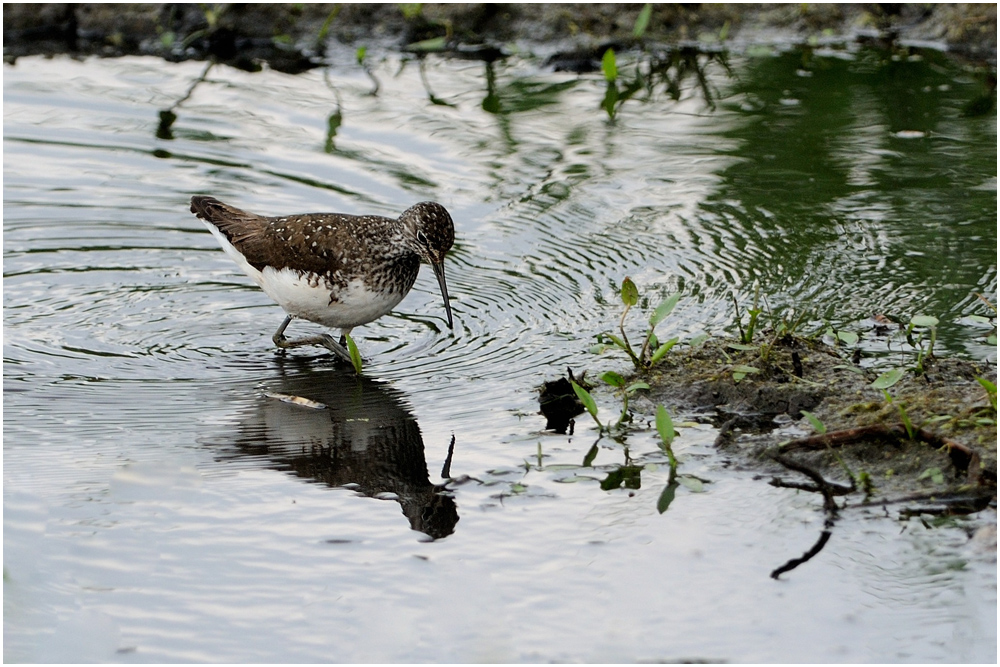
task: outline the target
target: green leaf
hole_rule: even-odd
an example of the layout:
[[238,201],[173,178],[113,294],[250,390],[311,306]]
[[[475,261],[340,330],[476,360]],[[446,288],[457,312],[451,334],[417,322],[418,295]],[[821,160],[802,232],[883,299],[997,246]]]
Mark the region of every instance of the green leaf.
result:
[[637,39],[641,38],[645,32],[650,21],[652,10],[652,3],[645,3],[636,20],[633,31],[633,36]]
[[622,282],[621,291],[621,296],[623,303],[627,306],[634,306],[638,301],[638,290],[634,282],[627,276]]
[[628,350],[628,347],[624,341],[620,338],[614,335],[609,333],[602,334],[614,343],[615,345],[624,350]]
[[731,349],[746,351],[752,351],[757,350],[759,346],[747,344],[730,343],[725,346]]
[[574,381],[570,382],[577,396],[588,412],[596,421],[598,410],[597,406],[592,396],[588,391]]
[[608,384],[615,387],[625,387],[625,379],[619,374],[613,371],[608,371],[601,375],[601,379]]
[[911,325],[918,327],[936,327],[940,321],[932,316],[918,315],[911,318]]
[[658,348],[650,358],[650,365],[654,365],[660,361],[679,340],[679,338],[675,337],[666,342]]
[[685,475],[678,476],[678,481],[692,492],[695,493],[702,493],[704,490],[704,486],[701,480],[696,477]]
[[607,81],[612,82],[616,81],[618,75],[616,63],[616,58],[613,49],[609,48],[605,52],[602,58],[602,70]]
[[349,334],[345,334],[346,344],[347,342],[348,350],[356,374],[360,375],[362,371],[362,359],[358,349],[353,339]]
[[406,46],[406,49],[411,51],[430,52],[442,51],[446,48],[447,42],[446,37],[443,36],[412,43]]
[[662,442],[665,448],[670,448],[676,435],[671,417],[664,406],[660,405],[657,410],[656,417],[656,427]]
[[738,365],[733,367],[733,371],[737,373],[742,373],[743,375],[760,373],[760,370],[758,368],[746,365]]
[[658,307],[650,317],[650,324],[652,328],[655,328],[664,318],[670,314],[678,302],[681,296],[680,292],[671,296]]
[[422,3],[400,3],[398,6],[406,20],[411,20],[421,15],[422,11]]
[[675,498],[675,493],[678,486],[678,482],[670,482],[664,489],[657,502],[657,509],[660,514],[664,513]]
[[932,467],[923,471],[917,478],[919,480],[930,478],[935,485],[940,485],[944,483],[944,476],[941,470],[936,467]]
[[812,413],[801,409],[802,416],[803,414],[818,434],[825,434],[827,430],[825,425]]
[[897,383],[905,374],[905,369],[897,368],[881,374],[876,380],[872,382],[870,386],[875,389],[888,389]]
[[592,464],[598,453],[598,446],[596,442],[588,451],[583,461],[583,467],[590,467]]
[[359,65],[363,65],[366,55],[366,47],[361,45],[356,51],[356,58]]
[[718,38],[721,41],[725,41],[728,37],[729,32],[730,28],[730,22],[728,19],[724,24],[719,33]]
[[691,348],[695,348],[699,346],[710,338],[709,334],[703,333],[697,335],[691,339],[688,343]]
[[650,390],[650,385],[644,382],[635,382],[627,387],[625,391],[628,394],[632,394],[638,390]]
[[857,343],[859,339],[858,335],[856,333],[843,331],[837,331],[837,338],[843,342],[848,345],[853,345]]

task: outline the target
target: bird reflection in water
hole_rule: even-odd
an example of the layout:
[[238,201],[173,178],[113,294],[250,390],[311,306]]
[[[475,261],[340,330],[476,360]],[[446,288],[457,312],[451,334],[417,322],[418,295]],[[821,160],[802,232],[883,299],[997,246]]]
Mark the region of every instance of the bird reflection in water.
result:
[[[352,370],[311,367],[292,359],[279,359],[281,376],[265,383],[265,391],[252,410],[240,425],[235,441],[237,457],[263,457],[269,461],[269,466],[309,480],[333,486],[348,486],[370,498],[394,493],[412,529],[423,533],[436,540],[452,534],[459,519],[455,501],[443,484],[433,485],[429,479],[420,428],[405,404],[403,394],[386,383],[355,375]],[[454,440],[441,475],[448,478]]]

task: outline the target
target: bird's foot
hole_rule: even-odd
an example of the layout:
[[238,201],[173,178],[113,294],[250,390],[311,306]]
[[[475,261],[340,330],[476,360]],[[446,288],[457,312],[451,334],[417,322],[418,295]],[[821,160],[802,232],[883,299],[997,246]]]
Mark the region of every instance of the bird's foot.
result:
[[293,340],[289,340],[284,334],[285,329],[292,318],[289,315],[283,323],[275,333],[272,338],[275,345],[282,351],[292,348],[313,345],[324,347],[331,351],[337,356],[351,364],[352,362],[351,356],[344,345],[338,343],[334,338],[327,334],[320,334],[313,336]]

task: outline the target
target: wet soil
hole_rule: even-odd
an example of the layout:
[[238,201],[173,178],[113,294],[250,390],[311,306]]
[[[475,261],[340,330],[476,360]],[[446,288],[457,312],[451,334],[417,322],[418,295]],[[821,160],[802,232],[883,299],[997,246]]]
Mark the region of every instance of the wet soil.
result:
[[375,44],[418,52],[439,51],[491,60],[514,50],[543,53],[578,69],[596,67],[606,46],[656,48],[680,44],[736,48],[754,43],[871,40],[886,43],[935,43],[963,56],[996,63],[996,4],[654,4],[646,29],[638,39],[634,32],[642,4],[237,4],[34,4],[4,3],[4,57],[8,63],[23,55],[67,53],[77,55],[154,55],[170,60],[211,59],[254,72],[265,65],[291,74],[325,64],[330,39],[360,47]]
[[[996,367],[959,359],[924,359],[922,373],[914,372],[916,354],[900,358],[899,368],[908,368],[902,378],[885,392],[870,385],[885,369],[862,368],[851,350],[792,336],[771,340],[765,336],[762,344],[749,351],[734,341],[712,340],[697,348],[682,350],[652,370],[645,379],[652,387],[648,396],[633,403],[636,409],[652,413],[659,403],[674,411],[701,412],[721,426],[716,445],[739,465],[781,476],[775,484],[820,492],[824,483],[831,484],[829,491],[853,504],[905,505],[902,512],[965,513],[995,505],[997,453],[996,411],[978,377],[996,383]],[[741,366],[758,369],[739,378]]]

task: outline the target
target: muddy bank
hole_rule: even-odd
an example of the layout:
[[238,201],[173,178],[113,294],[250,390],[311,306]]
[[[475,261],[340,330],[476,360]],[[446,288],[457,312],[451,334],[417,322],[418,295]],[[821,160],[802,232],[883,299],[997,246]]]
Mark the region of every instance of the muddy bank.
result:
[[[634,32],[643,4],[343,4],[30,4],[4,3],[4,56],[8,63],[23,55],[60,53],[104,56],[153,55],[172,60],[213,58],[243,69],[257,70],[265,63],[280,71],[295,72],[323,64],[330,39],[357,46],[380,44],[390,48],[444,51],[494,58],[516,49],[546,53],[584,53],[612,44],[624,47],[641,45]],[[976,4],[700,4],[654,4],[640,42],[648,48],[686,42],[737,48],[752,43],[875,40],[887,43],[933,43],[974,59],[996,62],[996,4]]]
[[[715,420],[721,430],[716,445],[737,464],[780,478],[774,483],[844,497],[848,504],[893,505],[900,511],[971,512],[995,503],[997,455],[996,407],[978,377],[996,385],[996,366],[957,359],[924,359],[921,373],[902,365],[900,378],[885,390],[871,387],[881,373],[859,366],[849,350],[828,346],[822,342],[789,336],[752,350],[734,341],[712,340],[668,359],[645,377],[652,387],[647,396],[634,402],[636,409],[651,413],[660,403],[675,411],[700,412]],[[740,376],[747,367],[757,370]]]

